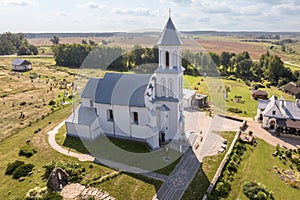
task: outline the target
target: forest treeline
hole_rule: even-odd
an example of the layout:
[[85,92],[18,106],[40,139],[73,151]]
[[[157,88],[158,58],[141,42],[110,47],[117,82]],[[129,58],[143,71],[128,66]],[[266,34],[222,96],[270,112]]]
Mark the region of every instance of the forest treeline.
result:
[[25,37],[25,34],[21,33],[14,34],[9,32],[5,32],[7,33],[0,34],[0,55],[11,55],[16,53],[19,55],[37,55],[38,53],[38,48],[35,46],[31,44],[30,45],[28,41]]
[[[195,75],[203,74],[212,75],[216,74],[216,72],[222,76],[233,76],[244,80],[257,81],[268,80],[272,86],[280,86],[289,82],[294,81],[300,84],[300,71],[293,72],[288,68],[285,67],[283,62],[279,56],[273,55],[268,52],[260,56],[259,61],[253,61],[248,52],[243,52],[238,54],[231,52],[223,52],[219,54],[212,52],[207,53],[205,52],[194,53],[188,50],[185,50],[182,55],[182,66],[186,69],[184,74]],[[88,67],[100,68],[119,71],[127,71],[136,68],[141,65],[152,63],[158,63],[158,51],[156,45],[152,48],[146,48],[136,44],[131,52],[127,52],[120,47],[111,47],[104,45],[94,46],[86,44],[60,44],[58,45],[54,45],[53,48],[57,65],[77,68],[81,66]]]

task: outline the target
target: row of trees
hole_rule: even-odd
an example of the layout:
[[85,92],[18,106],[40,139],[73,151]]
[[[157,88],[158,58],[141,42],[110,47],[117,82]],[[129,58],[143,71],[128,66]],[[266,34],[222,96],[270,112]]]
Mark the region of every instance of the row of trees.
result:
[[[196,53],[187,50],[183,52],[182,59],[182,66],[186,69],[185,73],[190,75],[219,74],[223,76],[228,76],[232,75],[245,80],[251,80],[255,81],[268,80],[273,85],[280,86],[291,81],[298,81],[300,84],[300,72],[295,70],[294,74],[290,69],[285,67],[280,57],[276,55],[272,55],[268,52],[262,55],[258,61],[253,61],[248,52],[243,52],[238,54],[230,52],[223,52],[219,54],[211,52],[207,53],[202,52]],[[98,46],[86,44],[61,44],[52,46],[55,54],[55,58],[57,65],[72,67],[78,67],[82,66],[86,68],[99,68],[120,71],[127,71],[136,68],[141,65],[152,63],[158,63],[158,51],[156,45],[152,48],[144,48],[139,45],[135,45],[132,51],[128,52],[119,47],[111,47],[103,45]]]
[[183,66],[188,69],[193,68],[197,70],[187,70],[187,74],[188,73],[194,74],[199,72],[202,73],[211,70],[215,67],[222,76],[228,76],[233,75],[239,78],[256,81],[267,80],[273,85],[280,86],[287,83],[291,81],[296,81],[299,79],[300,84],[300,72],[295,70],[294,74],[290,69],[285,67],[283,62],[280,57],[276,55],[272,55],[268,52],[260,56],[259,61],[253,61],[250,56],[248,52],[244,52],[237,54],[230,52],[222,52],[220,55],[212,52],[208,54],[204,53],[198,53],[194,54],[188,51],[187,51],[182,54],[184,59],[188,58],[188,63],[183,62]]
[[29,44],[28,40],[26,39],[24,34],[22,33],[13,34],[9,32],[5,32],[7,33],[0,34],[0,55],[11,55],[15,53],[16,53],[19,55],[36,55],[38,54],[38,50],[36,46]]
[[143,48],[139,45],[135,45],[133,51],[127,52],[123,49],[119,47],[111,47],[103,45],[98,46],[86,44],[59,44],[52,47],[55,57],[56,64],[60,66],[65,66],[70,67],[77,68],[81,66],[85,68],[98,68],[114,70],[119,71],[127,71],[144,64],[154,63],[158,63],[158,52],[156,47],[152,48]]

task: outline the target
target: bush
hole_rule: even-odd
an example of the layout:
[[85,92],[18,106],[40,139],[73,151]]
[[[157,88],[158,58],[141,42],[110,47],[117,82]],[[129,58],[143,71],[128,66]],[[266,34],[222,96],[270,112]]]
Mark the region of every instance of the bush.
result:
[[44,197],[47,193],[47,187],[42,188],[38,187],[36,187],[34,188],[29,190],[26,195],[26,200],[44,199]]
[[35,154],[36,152],[36,151],[31,145],[28,145],[21,147],[19,152],[19,156],[24,156],[28,158]]
[[43,198],[43,200],[63,200],[63,197],[59,194],[61,193],[55,192],[49,192],[51,193],[47,193]]
[[27,176],[32,170],[34,167],[34,165],[32,164],[24,164],[15,169],[15,171],[13,173],[13,179],[17,179],[21,177]]
[[24,162],[22,161],[16,160],[16,161],[12,163],[8,163],[5,174],[8,175],[12,175],[15,170],[20,166],[24,164]]
[[26,102],[24,101],[20,103],[20,106],[22,106],[26,105]]
[[251,86],[251,82],[250,81],[246,79],[245,81],[244,81],[247,86]]
[[52,106],[56,104],[57,103],[53,100],[50,100],[48,104],[50,106]]
[[218,196],[220,196],[224,198],[227,197],[231,189],[231,187],[230,183],[226,182],[219,182],[218,184],[217,182],[216,189]]
[[242,113],[243,111],[241,109],[235,108],[230,107],[231,108],[228,108],[229,113],[230,112],[237,113]]
[[268,200],[266,199],[274,200],[272,193],[266,190],[265,186],[261,185],[260,183],[252,182],[245,182],[243,185],[243,193],[251,200]]

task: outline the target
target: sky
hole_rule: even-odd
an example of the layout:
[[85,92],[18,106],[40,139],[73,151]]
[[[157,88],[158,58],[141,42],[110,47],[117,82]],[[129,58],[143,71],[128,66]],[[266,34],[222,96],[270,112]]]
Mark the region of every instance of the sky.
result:
[[117,31],[128,32],[150,30],[161,30],[166,22],[169,14],[168,10],[171,9],[171,16],[178,30],[183,31],[187,31],[198,30],[203,31],[207,30],[224,31],[300,31],[300,0],[125,0],[89,0],[85,1],[79,0],[0,0],[0,32],[51,32],[113,32]]

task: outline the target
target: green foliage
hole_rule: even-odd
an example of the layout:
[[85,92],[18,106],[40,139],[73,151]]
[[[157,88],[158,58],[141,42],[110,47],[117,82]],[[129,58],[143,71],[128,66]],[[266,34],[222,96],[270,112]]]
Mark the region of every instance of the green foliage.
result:
[[16,168],[12,175],[13,175],[13,179],[17,179],[21,177],[27,176],[32,170],[34,167],[34,165],[32,164],[23,164]]
[[34,188],[29,190],[26,195],[26,200],[41,200],[39,199],[46,200],[61,200],[63,199],[60,193],[56,192],[50,191],[47,190],[47,187],[42,188],[38,187],[36,187]]
[[6,33],[0,34],[0,55],[10,55],[16,53],[18,53],[18,55],[31,55],[31,54],[35,55],[38,53],[37,48],[33,45],[29,45],[29,44],[23,33],[11,34],[13,33],[7,32]]
[[43,198],[43,200],[63,200],[63,197],[59,194],[61,193],[55,192],[48,192]]
[[220,197],[226,198],[231,190],[231,183],[233,179],[234,174],[238,171],[238,167],[240,163],[241,157],[244,153],[245,150],[246,152],[246,146],[240,142],[238,141],[235,145],[233,150],[230,155],[230,156],[227,161],[218,182],[217,183],[215,188],[213,191],[211,196],[217,199]]
[[22,161],[16,160],[16,161],[12,163],[8,163],[5,174],[8,175],[12,175],[15,170],[20,166],[24,164],[24,162]]
[[232,107],[228,108],[229,113],[230,112],[237,113],[242,113],[243,111],[242,110],[238,108],[233,108]]
[[32,146],[28,144],[29,145],[26,145],[20,148],[19,155],[20,156],[24,156],[28,158],[32,156],[36,153],[36,151]]
[[[123,49],[119,47],[112,47],[101,45],[97,47],[93,41],[89,41],[90,44],[66,44],[56,45],[52,47],[55,57],[56,64],[60,66],[72,67],[77,68],[81,66],[85,68],[98,68],[111,70],[122,71],[126,71],[144,64],[154,63],[158,63],[158,52],[156,47],[150,48],[144,48],[138,45],[134,45],[134,50],[125,54]],[[88,56],[87,60],[84,59]]]
[[231,186],[229,182],[223,182],[221,181],[217,183],[215,190],[218,196],[223,197],[224,197],[224,198],[228,196],[228,195],[231,190]]
[[82,180],[82,176],[85,171],[85,169],[81,164],[73,162],[69,163],[62,161],[56,162],[52,160],[52,161],[42,166],[45,169],[44,178],[48,178],[51,172],[55,167],[59,167],[63,169],[67,172],[70,177],[70,182],[79,182]]
[[263,185],[259,183],[253,182],[245,182],[243,185],[243,193],[251,200],[274,200],[274,198],[271,192],[267,191],[267,190],[264,185]]
[[36,187],[34,188],[29,190],[26,195],[26,200],[33,200],[44,199],[45,195],[49,192],[47,192],[47,187],[39,188],[41,187]]

